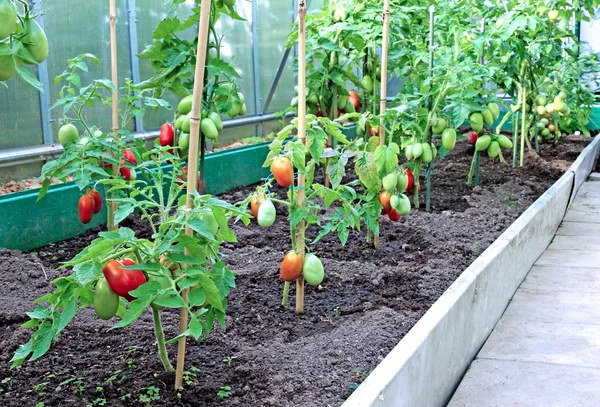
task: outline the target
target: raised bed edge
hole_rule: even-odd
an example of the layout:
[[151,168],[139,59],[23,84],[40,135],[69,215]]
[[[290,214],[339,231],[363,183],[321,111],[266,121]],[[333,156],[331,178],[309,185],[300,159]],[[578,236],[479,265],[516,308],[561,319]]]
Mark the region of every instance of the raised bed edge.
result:
[[535,202],[486,250],[468,267],[346,401],[342,407],[421,407],[444,406],[448,402],[470,364],[500,318],[517,289],[533,264],[550,243],[563,218],[571,198],[577,190],[575,180],[586,179],[591,171],[589,163],[594,161],[600,147],[600,135],[580,155],[577,166],[572,167]]

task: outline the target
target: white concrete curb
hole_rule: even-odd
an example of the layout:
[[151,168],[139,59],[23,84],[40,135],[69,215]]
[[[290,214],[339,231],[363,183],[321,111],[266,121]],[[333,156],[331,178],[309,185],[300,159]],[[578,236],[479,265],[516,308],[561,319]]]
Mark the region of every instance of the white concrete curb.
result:
[[587,146],[570,168],[569,171],[573,172],[575,176],[573,191],[569,203],[572,203],[580,187],[587,179],[589,175],[593,170],[600,150],[600,134],[595,137],[594,141]]
[[512,297],[533,264],[550,243],[563,218],[572,197],[591,172],[600,147],[600,135],[583,152],[570,169],[514,222],[498,239],[475,260],[433,305],[401,341],[347,400],[342,407],[402,407],[422,407],[443,406],[448,402],[468,367],[502,315]]

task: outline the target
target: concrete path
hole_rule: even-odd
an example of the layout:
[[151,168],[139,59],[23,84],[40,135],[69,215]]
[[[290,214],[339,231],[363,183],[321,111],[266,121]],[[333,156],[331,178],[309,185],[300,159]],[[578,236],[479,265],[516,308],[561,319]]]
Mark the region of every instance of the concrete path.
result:
[[514,296],[510,304],[476,358],[472,363],[450,402],[448,407],[523,406],[600,406],[600,174],[594,173],[580,189],[552,243],[536,262]]

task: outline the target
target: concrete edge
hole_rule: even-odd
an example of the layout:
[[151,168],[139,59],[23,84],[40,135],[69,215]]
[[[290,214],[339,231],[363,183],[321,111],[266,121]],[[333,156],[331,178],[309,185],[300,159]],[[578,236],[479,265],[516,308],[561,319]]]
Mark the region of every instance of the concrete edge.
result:
[[[586,167],[582,166],[574,171],[569,170],[539,198],[489,247],[468,267],[359,387],[344,403],[342,407],[395,406],[441,406],[448,402],[466,370],[497,323],[512,297],[533,264],[549,244],[562,220],[572,194],[576,172]],[[584,154],[598,152],[598,138],[592,146]]]
[[571,166],[568,171],[573,173],[575,178],[574,181],[573,190],[568,203],[572,203],[580,187],[587,179],[594,168],[600,149],[600,133],[594,139],[583,151]]

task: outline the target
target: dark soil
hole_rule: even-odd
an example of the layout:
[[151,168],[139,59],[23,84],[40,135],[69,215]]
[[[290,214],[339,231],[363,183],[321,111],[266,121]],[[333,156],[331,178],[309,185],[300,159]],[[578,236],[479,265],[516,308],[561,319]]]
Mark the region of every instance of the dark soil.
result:
[[[530,154],[525,167],[515,169],[482,158],[481,187],[470,187],[464,184],[471,159],[468,145],[462,141],[446,160],[437,163],[433,179],[432,214],[416,209],[396,224],[383,217],[379,252],[369,248],[363,232],[352,232],[345,248],[331,235],[314,246],[314,252],[322,258],[327,274],[321,289],[306,286],[305,314],[294,314],[294,287],[290,294],[291,303],[288,309],[280,308],[282,285],[278,270],[281,259],[290,247],[286,217],[279,216],[274,226],[266,230],[253,223],[248,227],[233,225],[240,242],[223,247],[226,261],[239,274],[229,300],[226,333],[218,328],[203,342],[188,341],[185,389],[179,394],[173,390],[174,374],[165,374],[157,356],[150,311],[127,329],[105,332],[113,323],[99,320],[89,308],[79,313],[45,357],[10,371],[9,361],[19,344],[26,343],[31,333],[19,326],[28,319],[25,313],[35,308],[31,301],[53,289],[49,282],[67,270],[55,271],[59,263],[72,257],[95,237],[96,231],[28,253],[0,249],[0,384],[0,406],[32,406],[41,401],[50,406],[108,405],[253,406],[338,406],[364,378],[379,363],[460,274],[480,254],[557,179],[590,140],[566,136],[557,146],[543,145],[539,156]],[[178,313],[162,311],[168,337],[177,335]],[[221,196],[232,203],[244,199],[253,188],[237,188]],[[150,232],[136,217],[122,224],[148,236]],[[221,399],[217,394],[222,386],[230,386],[231,396]],[[168,349],[174,361],[176,349],[173,345]]]

